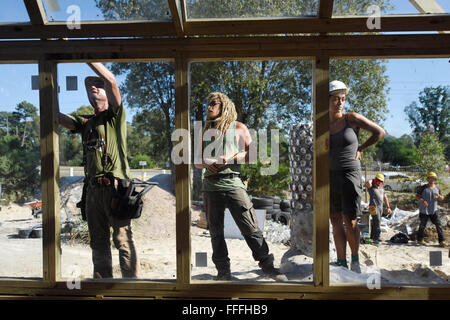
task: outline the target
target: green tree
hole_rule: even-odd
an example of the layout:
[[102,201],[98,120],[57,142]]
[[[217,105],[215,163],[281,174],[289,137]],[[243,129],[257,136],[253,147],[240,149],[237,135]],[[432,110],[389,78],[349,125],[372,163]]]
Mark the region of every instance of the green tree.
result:
[[444,144],[445,152],[448,161],[450,158],[450,86],[438,86],[436,87],[427,87],[422,90],[419,95],[419,104],[415,101],[405,107],[404,111],[408,117],[408,119],[410,126],[413,130],[413,134],[416,144],[419,144],[424,133],[436,133],[439,140]]
[[437,173],[442,173],[445,171],[445,167],[446,163],[444,153],[444,148],[443,144],[439,140],[438,134],[424,134],[417,149],[418,158],[417,165],[424,170],[424,175],[428,172],[433,171]]
[[388,162],[394,165],[406,166],[410,166],[416,164],[418,160],[418,157],[416,149],[411,137],[407,135],[403,135],[402,137],[398,138],[392,137],[394,136],[387,135],[384,139],[377,144],[376,149],[377,158],[383,163]]
[[[133,157],[133,158],[130,162],[130,168],[135,169],[147,169],[156,167],[156,164],[148,155],[138,154],[137,155]],[[144,166],[140,165],[141,160],[146,162],[146,165]]]
[[18,104],[13,112],[2,112],[3,121],[0,127],[1,132],[0,143],[0,176],[2,180],[2,191],[5,199],[13,201],[24,201],[30,198],[35,191],[39,188],[39,177],[40,149],[39,126],[39,118],[36,107],[30,103],[23,101]]

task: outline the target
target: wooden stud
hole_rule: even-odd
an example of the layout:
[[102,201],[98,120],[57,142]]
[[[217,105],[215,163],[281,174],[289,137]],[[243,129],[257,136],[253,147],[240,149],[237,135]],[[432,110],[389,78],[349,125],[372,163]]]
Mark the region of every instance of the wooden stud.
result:
[[45,10],[43,5],[42,0],[24,0],[24,3],[28,12],[29,18],[30,16],[30,21],[32,25],[44,25],[48,22]]
[[[176,165],[175,169],[176,181],[175,191],[176,197],[176,230],[177,252],[177,282],[182,285],[189,284],[190,280],[191,261],[190,252],[190,225],[191,221],[190,214],[190,167],[189,162]],[[190,133],[189,86],[189,73],[187,60],[180,54],[175,60],[175,123],[176,129],[183,129]],[[190,143],[187,143],[189,150],[183,150],[187,153],[187,159],[190,159]]]
[[438,3],[434,0],[409,0],[414,7],[420,12],[423,14],[446,14],[446,13]]
[[180,0],[168,0],[169,7],[171,11],[175,30],[177,35],[177,37],[184,37],[184,24],[182,10]]
[[59,172],[58,129],[58,97],[57,68],[56,64],[50,61],[42,60],[39,63],[40,103],[40,126],[41,148],[41,167],[43,222],[43,250],[44,280],[53,283],[59,280],[60,270],[60,219]]
[[316,56],[313,75],[313,97],[314,119],[314,164],[313,168],[314,194],[314,283],[317,286],[329,286],[329,202],[329,116],[328,102],[329,90],[329,56]]
[[319,11],[319,18],[323,18],[328,19],[332,18],[333,8],[333,0],[320,0]]
[[[417,10],[423,14],[444,14],[446,13],[438,3],[434,0],[410,0],[410,1]],[[440,33],[449,33],[450,31],[437,31]]]

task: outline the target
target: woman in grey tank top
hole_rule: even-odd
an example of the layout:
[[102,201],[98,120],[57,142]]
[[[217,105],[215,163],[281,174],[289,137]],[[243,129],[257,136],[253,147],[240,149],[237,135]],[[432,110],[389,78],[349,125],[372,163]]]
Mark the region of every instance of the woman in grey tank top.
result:
[[[348,90],[345,84],[340,81],[330,81],[329,102],[330,136],[330,220],[333,227],[333,235],[337,253],[337,260],[336,265],[347,268],[346,249],[347,240],[351,251],[351,270],[360,273],[359,254],[360,233],[357,223],[357,216],[360,211],[362,190],[361,179],[361,168],[360,164],[361,152],[384,137],[385,132],[380,126],[361,115],[353,112],[344,113],[343,110]],[[358,146],[358,135],[360,129],[366,130],[372,133],[367,141]]]

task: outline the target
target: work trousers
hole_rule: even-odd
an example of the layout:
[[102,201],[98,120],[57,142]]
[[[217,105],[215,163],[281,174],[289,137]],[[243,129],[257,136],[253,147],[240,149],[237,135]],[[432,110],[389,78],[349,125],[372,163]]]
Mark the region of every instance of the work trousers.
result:
[[436,227],[436,230],[438,234],[438,241],[441,242],[445,240],[439,216],[437,212],[436,212],[431,215],[428,215],[423,213],[419,213],[420,224],[417,236],[417,241],[422,241],[424,237],[424,231],[426,227],[429,218]]
[[228,208],[236,224],[252,252],[253,258],[258,261],[261,268],[268,268],[273,267],[273,255],[269,254],[269,249],[262,232],[259,228],[254,208],[252,203],[244,189],[238,189],[229,191],[204,191],[204,199],[207,222],[211,238],[213,253],[212,259],[216,267],[219,272],[230,272],[230,261],[224,235],[224,217],[225,209]]
[[377,214],[375,215],[371,215],[371,220],[372,218],[371,225],[370,238],[374,240],[380,240],[381,230],[380,224],[381,222],[382,213],[382,209],[378,207],[376,207]]
[[114,218],[111,214],[111,202],[113,194],[115,191],[112,185],[106,185],[90,184],[87,189],[86,204],[86,212],[90,238],[90,246],[92,250],[92,259],[94,267],[94,278],[113,278],[112,265],[112,259],[110,238],[111,236],[110,229],[112,226],[113,232],[112,236],[114,245],[119,251],[119,262],[123,278],[138,278],[138,260],[131,228],[131,219],[119,220]]

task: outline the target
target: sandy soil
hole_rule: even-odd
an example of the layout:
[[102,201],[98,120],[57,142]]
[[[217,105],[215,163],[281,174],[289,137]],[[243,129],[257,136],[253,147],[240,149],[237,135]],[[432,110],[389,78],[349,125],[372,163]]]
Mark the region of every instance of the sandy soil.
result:
[[[156,280],[176,280],[175,197],[163,187],[154,187],[144,198],[145,204],[141,218],[133,221],[133,229],[141,270],[141,278]],[[37,219],[32,217],[30,207],[12,204],[1,208],[0,215],[0,254],[2,258],[0,262],[0,277],[41,278],[43,273],[42,260],[42,239],[27,238],[23,239],[18,237],[18,228],[25,228],[42,224],[41,216]],[[197,227],[197,221],[200,217],[200,211],[193,208],[191,218],[193,222],[191,228],[192,280],[212,280],[216,276],[216,271],[211,259],[212,253],[209,232],[205,229]],[[78,239],[70,240],[72,234],[64,233],[61,240],[61,277],[66,278],[71,277],[79,269],[81,273],[81,278],[91,278],[93,270],[91,260],[91,250],[88,245],[80,243]],[[245,241],[237,239],[226,239],[232,262],[233,276],[237,279],[264,281],[273,281],[263,277],[257,264],[253,259]],[[75,205],[79,198],[78,194],[81,190],[81,184],[74,183],[69,190],[61,193],[61,201],[63,207],[60,214],[63,222],[69,217],[75,220],[80,218]],[[278,266],[282,256],[289,248],[282,244],[269,244],[270,250],[274,255]],[[121,277],[119,264],[118,251],[112,246],[113,262],[113,271],[115,279]],[[206,253],[207,259],[207,267],[196,267],[196,252]]]
[[[425,246],[419,246],[412,242],[405,244],[392,244],[387,242],[398,230],[390,229],[382,233],[383,243],[376,245],[362,244],[360,248],[360,258],[363,275],[358,275],[341,267],[330,267],[331,273],[330,278],[332,282],[354,282],[363,284],[367,277],[374,273],[381,274],[382,284],[406,284],[413,285],[428,284],[449,285],[450,271],[449,248],[439,248],[436,239]],[[175,197],[162,185],[153,189],[145,196],[145,205],[142,217],[134,222],[133,227],[141,268],[141,278],[155,280],[176,280],[175,204]],[[18,237],[18,228],[39,225],[42,218],[33,218],[29,206],[11,205],[0,208],[0,278],[41,278],[43,273],[42,260],[42,239],[22,239]],[[191,211],[191,224],[192,280],[213,280],[217,273],[211,259],[212,253],[209,233],[206,229],[198,228],[199,210],[195,209]],[[269,242],[270,251],[275,257],[275,266],[280,268],[291,281],[308,282],[312,280],[312,258],[296,253],[284,244]],[[91,278],[92,274],[91,251],[89,246],[70,239],[70,234],[63,234],[61,245],[61,274],[63,278],[71,277],[77,269],[81,271],[81,278]],[[257,264],[253,259],[245,241],[237,239],[226,239],[232,265],[232,278],[237,281],[273,281],[263,276]],[[75,184],[61,194],[61,202],[68,210],[61,210],[62,221],[69,216],[76,220],[74,205],[78,200],[77,191],[79,187]],[[121,278],[117,250],[112,248],[114,278]],[[430,255],[432,251],[442,253],[442,266],[430,266]],[[207,267],[201,267],[196,265],[196,252],[207,253]],[[333,256],[332,249],[329,257]]]

